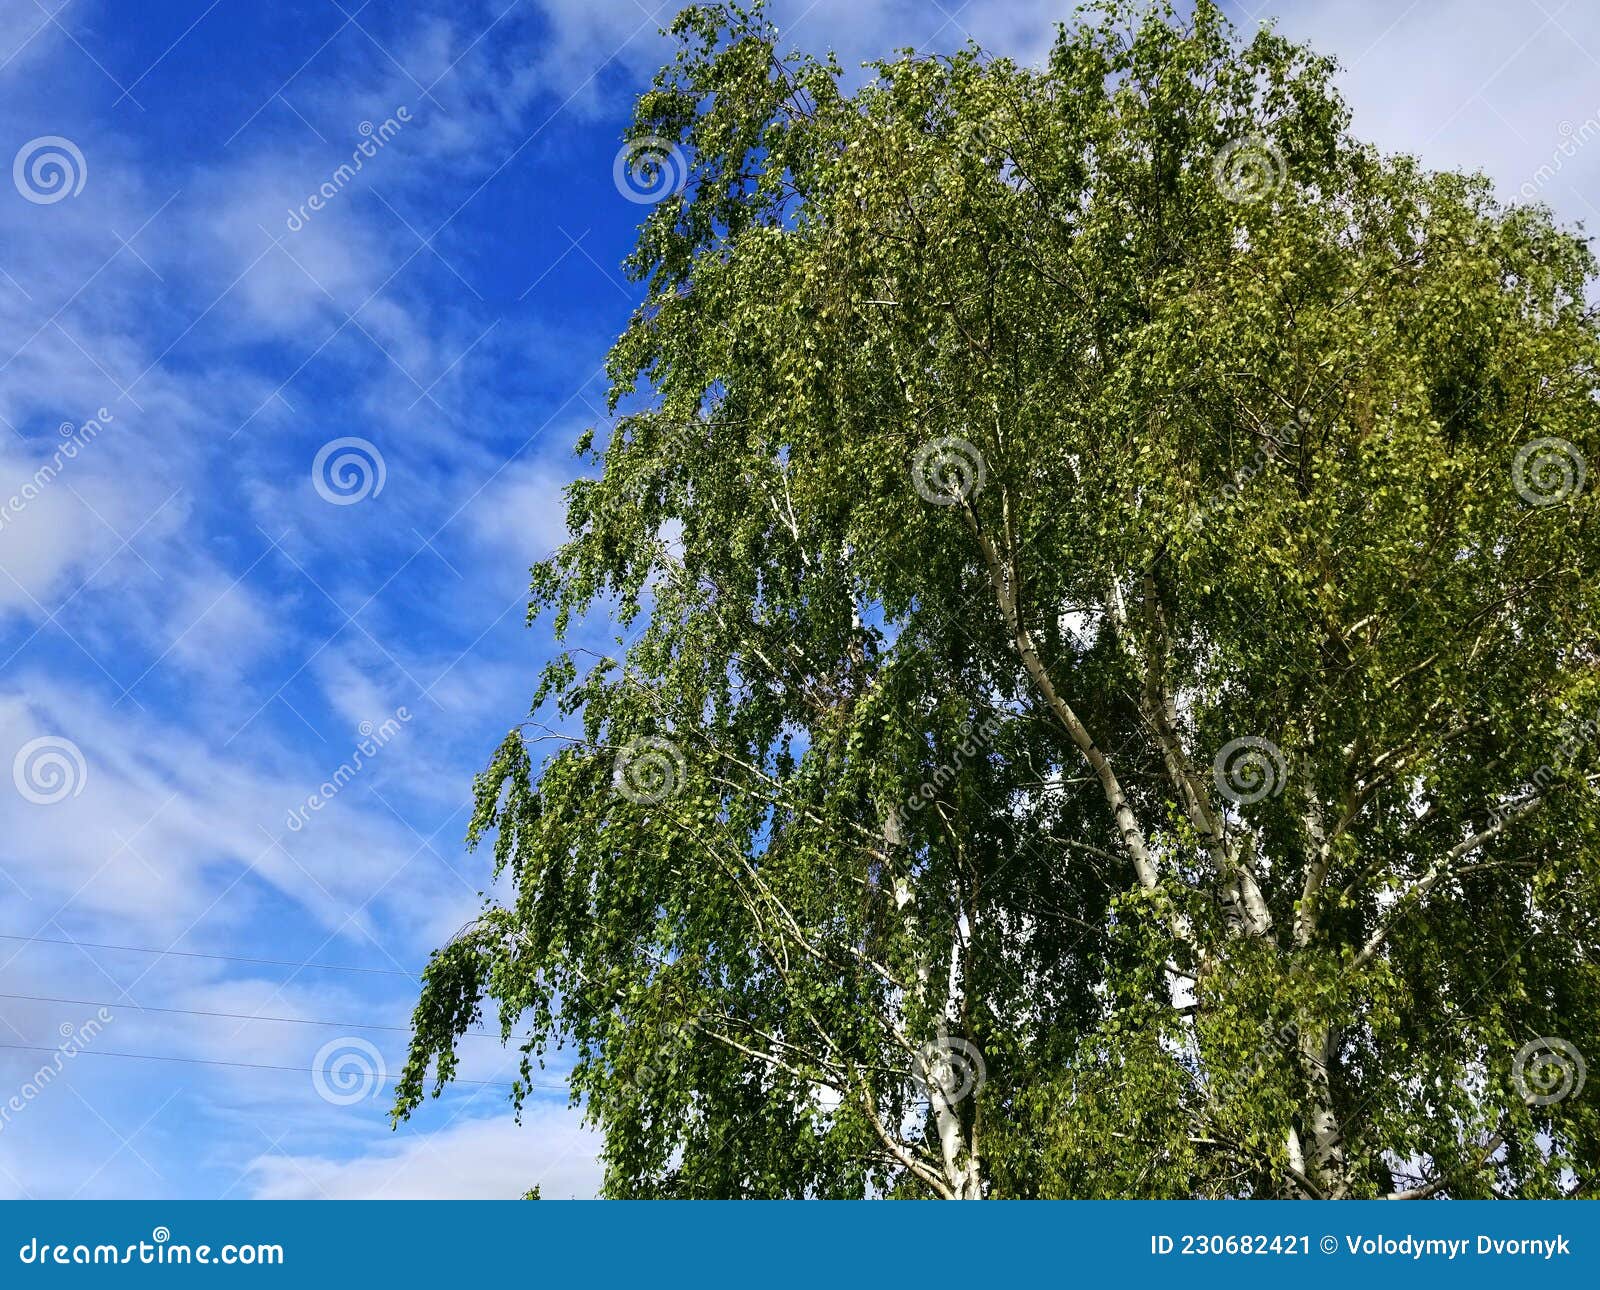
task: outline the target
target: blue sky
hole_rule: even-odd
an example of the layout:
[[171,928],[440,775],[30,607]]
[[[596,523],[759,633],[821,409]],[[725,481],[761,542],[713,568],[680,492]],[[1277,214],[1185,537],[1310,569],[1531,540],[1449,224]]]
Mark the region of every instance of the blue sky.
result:
[[[637,294],[618,272],[644,208],[618,192],[612,166],[632,99],[668,50],[656,31],[676,7],[651,0],[490,0],[486,3],[0,0],[0,159],[17,158],[0,188],[0,669],[0,822],[0,1196],[514,1196],[538,1180],[546,1197],[593,1193],[595,1144],[567,1105],[557,1065],[516,1127],[503,1098],[516,1061],[489,1038],[468,1037],[462,1085],[391,1133],[386,1088],[348,1099],[330,1070],[398,1071],[404,1046],[404,1028],[421,963],[478,909],[487,865],[462,847],[472,774],[525,706],[550,641],[524,624],[526,568],[562,535],[560,494],[578,432],[604,419],[603,357]],[[1268,15],[1341,58],[1359,133],[1442,166],[1484,166],[1510,197],[1525,186],[1571,220],[1600,220],[1600,13],[1578,2],[1353,3],[1230,6],[1244,28]],[[997,51],[1035,59],[1069,6],[1040,0],[781,0],[772,10],[791,40],[857,60],[901,46],[949,50],[971,35]],[[330,443],[357,438],[352,501],[313,468]],[[320,787],[357,749],[373,730],[359,773],[328,795]],[[367,141],[359,175],[334,180]]]

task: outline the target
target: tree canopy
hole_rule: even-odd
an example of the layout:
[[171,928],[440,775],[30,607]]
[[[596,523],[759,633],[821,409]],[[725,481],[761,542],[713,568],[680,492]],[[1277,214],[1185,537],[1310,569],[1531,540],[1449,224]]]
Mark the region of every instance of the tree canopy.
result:
[[[1600,692],[1595,491],[1584,471],[1600,448],[1591,250],[1540,206],[1501,204],[1486,177],[1436,172],[1353,139],[1330,61],[1266,28],[1244,40],[1203,0],[1191,11],[1111,3],[1064,27],[1040,68],[965,51],[893,57],[852,78],[831,59],[784,51],[760,10],[695,5],[674,22],[680,52],[639,100],[629,145],[684,165],[684,184],[652,207],[628,266],[647,296],[611,354],[612,420],[578,445],[595,468],[568,491],[570,541],[532,571],[532,603],[566,644],[478,783],[470,841],[489,840],[508,894],[432,958],[395,1113],[407,1116],[456,1071],[455,1041],[492,1003],[529,1079],[554,1044],[573,1048],[572,1094],[600,1130],[610,1196],[1490,1197],[1580,1194],[1600,1168],[1600,1103],[1584,1062],[1600,1053]],[[626,635],[591,649],[608,615]]]

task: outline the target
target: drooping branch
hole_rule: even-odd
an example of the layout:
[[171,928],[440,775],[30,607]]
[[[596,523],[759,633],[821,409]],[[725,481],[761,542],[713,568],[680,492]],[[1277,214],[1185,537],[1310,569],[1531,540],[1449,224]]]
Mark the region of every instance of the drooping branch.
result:
[[[1197,773],[1180,736],[1176,700],[1167,678],[1170,648],[1166,618],[1152,574],[1145,572],[1143,594],[1146,622],[1141,710],[1158,743],[1169,778],[1222,886],[1231,924],[1239,932],[1260,939],[1271,933],[1273,921],[1252,866],[1237,846],[1229,847],[1224,819],[1212,800],[1210,790]],[[1127,632],[1127,616],[1119,595],[1112,595],[1113,615],[1122,631]]]
[[1377,927],[1352,961],[1351,968],[1360,968],[1371,962],[1386,941],[1404,911],[1424,899],[1451,871],[1456,862],[1502,834],[1512,824],[1540,808],[1547,801],[1541,794],[1524,800],[1500,816],[1490,825],[1460,842],[1432,864],[1416,882],[1396,899],[1387,916]]
[[1056,688],[1040,656],[1031,633],[1023,619],[1018,599],[1018,580],[1015,562],[1001,557],[988,533],[982,530],[969,506],[963,512],[984,556],[992,586],[1009,633],[1032,682],[1097,777],[1141,887],[1154,892],[1160,879],[1144,833],[1112,766],[1076,712]]

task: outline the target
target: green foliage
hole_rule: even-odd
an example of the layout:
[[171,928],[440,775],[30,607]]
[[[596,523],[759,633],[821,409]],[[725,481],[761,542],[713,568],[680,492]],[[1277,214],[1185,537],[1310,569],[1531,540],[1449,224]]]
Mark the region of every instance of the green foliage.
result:
[[[571,540],[533,573],[532,601],[569,647],[546,668],[529,724],[512,731],[479,781],[471,841],[488,840],[512,894],[433,958],[395,1114],[408,1114],[455,1073],[454,1043],[492,999],[528,1076],[553,1043],[574,1047],[573,1095],[603,1132],[608,1194],[619,1196],[892,1196],[1555,1195],[1588,1187],[1600,1155],[1600,1104],[1572,1057],[1600,1059],[1597,951],[1597,693],[1595,489],[1575,476],[1599,455],[1591,252],[1540,208],[1500,206],[1485,178],[1432,172],[1353,141],[1328,62],[1264,29],[1243,44],[1205,0],[1191,15],[1113,6],[1064,31],[1042,70],[966,52],[885,61],[851,94],[832,62],[779,53],[760,12],[694,6],[675,21],[682,51],[639,102],[633,138],[669,140],[692,160],[690,184],[652,211],[628,267],[649,294],[610,356],[615,422],[568,498]],[[590,619],[609,609],[632,636],[596,655]]]

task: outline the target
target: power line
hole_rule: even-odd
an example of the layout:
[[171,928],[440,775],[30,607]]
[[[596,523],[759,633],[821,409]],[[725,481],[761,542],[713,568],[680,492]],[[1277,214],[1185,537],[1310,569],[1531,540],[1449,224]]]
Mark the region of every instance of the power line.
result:
[[[103,1050],[80,1048],[73,1053],[74,1058],[83,1056],[132,1059],[308,1074],[327,1074],[315,1068],[194,1058],[171,1055],[112,1052]],[[449,1083],[487,1087],[514,1088],[512,1082],[462,1079],[452,1078]],[[62,1049],[4,1043],[0,1043],[0,1049],[54,1054],[59,1054]],[[527,1086],[535,1089],[566,1090],[568,1085],[531,1082]],[[397,1077],[374,1072],[365,1077],[380,1082],[395,1082]]]
[[0,939],[32,943],[53,944],[85,949],[96,949],[150,954],[166,957],[182,957],[285,967],[298,969],[311,968],[334,971],[403,976],[412,980],[419,979],[418,974],[400,969],[392,969],[313,962],[299,962],[262,958],[256,958],[148,947],[106,944],[74,940],[0,933]]
[[[404,1033],[410,1033],[411,1027],[380,1024],[249,1014],[153,1006],[130,1002],[100,1001],[24,994],[0,993],[0,999],[4,999],[105,1008],[246,1021],[258,1021]],[[485,1030],[466,1030],[463,1034],[500,1039],[498,1034]]]

